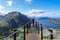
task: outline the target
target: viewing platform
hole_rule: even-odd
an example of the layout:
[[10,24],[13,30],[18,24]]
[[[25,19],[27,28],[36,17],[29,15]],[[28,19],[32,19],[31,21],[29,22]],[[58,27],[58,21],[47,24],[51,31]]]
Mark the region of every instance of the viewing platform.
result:
[[[42,24],[41,24],[33,19],[31,21],[21,27],[16,30],[14,30],[14,32],[10,35],[7,37],[3,39],[5,40],[43,40],[43,28]],[[51,30],[47,30],[50,31],[50,37],[48,37],[52,40],[53,40],[53,34],[52,36],[53,31]]]

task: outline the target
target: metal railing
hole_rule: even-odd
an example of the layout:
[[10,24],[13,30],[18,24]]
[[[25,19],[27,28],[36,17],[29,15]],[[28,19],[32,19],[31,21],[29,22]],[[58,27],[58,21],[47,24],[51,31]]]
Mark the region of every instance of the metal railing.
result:
[[[41,40],[60,40],[60,36],[55,34],[54,32],[53,34],[53,29],[49,29],[45,27],[47,26],[41,24],[39,20],[35,20],[39,23],[40,26],[39,26],[41,30]],[[44,39],[44,32],[43,33],[44,29],[49,32],[50,36],[49,38]],[[46,36],[47,34],[48,33],[45,34]]]
[[16,40],[16,35],[22,28],[24,31],[24,40],[25,40],[25,29],[27,26],[27,25],[31,23],[31,21],[27,23],[21,27],[16,30],[13,31],[15,32],[11,34],[7,37],[3,39],[5,40],[9,40],[9,38],[13,37],[13,40]]
[[[17,34],[19,37],[20,35],[20,34],[24,36],[22,36],[23,40],[26,40],[26,36],[29,32],[31,26],[34,27],[36,27],[38,31],[38,35],[39,33],[41,36],[41,40],[43,40],[44,39],[43,34],[43,29],[46,29],[50,34],[50,38],[48,39],[53,40],[54,38],[53,37],[54,33],[53,35],[53,30],[49,29],[48,29],[44,26],[37,20],[32,19],[34,20],[32,20],[21,27],[16,30],[13,31],[15,32],[11,34],[7,37],[3,39],[5,40],[9,40],[9,38],[13,38],[10,40],[14,39],[12,40],[16,40],[17,38]],[[34,26],[31,25],[32,23],[33,25]],[[20,31],[23,30],[23,32]],[[18,34],[19,31],[19,35]],[[40,33],[41,31],[41,34]]]

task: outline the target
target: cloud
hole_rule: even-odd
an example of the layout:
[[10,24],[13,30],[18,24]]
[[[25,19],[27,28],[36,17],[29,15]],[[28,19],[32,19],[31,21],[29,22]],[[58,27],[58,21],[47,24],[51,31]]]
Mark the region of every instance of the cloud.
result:
[[8,13],[4,10],[4,6],[0,5],[0,15],[4,15]]
[[27,15],[29,17],[38,17],[45,13],[44,10],[35,9],[31,9],[33,10],[30,10],[24,14]]
[[8,6],[11,6],[13,2],[12,0],[8,0],[7,2]]
[[1,5],[0,4],[0,9],[4,9],[5,8]]
[[48,13],[43,10],[35,9],[33,9],[28,11],[24,14],[27,15],[29,17],[35,18],[46,17],[51,17],[55,18],[58,17],[56,18],[60,17],[60,14],[54,13],[56,14],[52,13]]
[[25,0],[25,2],[29,3],[30,5],[32,1],[33,0]]
[[60,14],[54,13],[46,13],[47,15],[47,17],[58,18],[60,18]]
[[36,14],[40,13],[44,13],[44,11],[42,10],[37,9],[33,9],[28,12],[30,13]]

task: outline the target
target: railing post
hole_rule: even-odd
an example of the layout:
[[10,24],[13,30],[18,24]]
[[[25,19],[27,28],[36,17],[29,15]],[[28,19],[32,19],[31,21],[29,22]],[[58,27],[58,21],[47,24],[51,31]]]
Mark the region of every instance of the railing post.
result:
[[53,34],[52,36],[53,31],[52,30],[48,30],[51,32],[50,37],[51,40],[53,40]]
[[26,39],[25,36],[26,36],[25,31],[25,25],[24,28],[24,40]]
[[28,33],[28,23],[27,25],[27,35]]
[[38,35],[39,33],[39,22],[38,24]]
[[43,28],[41,23],[41,40],[43,40]]
[[[14,40],[16,40],[16,32],[14,35]],[[15,29],[14,32],[16,31]]]
[[35,25],[37,29],[37,21],[35,21]]
[[33,25],[34,28],[34,19],[32,19]]

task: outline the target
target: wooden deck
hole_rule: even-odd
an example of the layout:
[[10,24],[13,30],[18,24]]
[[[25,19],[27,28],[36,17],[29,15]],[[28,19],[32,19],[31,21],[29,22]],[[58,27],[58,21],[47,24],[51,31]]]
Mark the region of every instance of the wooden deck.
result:
[[31,28],[30,31],[31,32],[26,35],[26,40],[41,40],[40,34],[38,34],[38,32],[36,28]]
[[26,40],[41,40],[40,35],[38,34],[32,33],[34,34],[30,33],[26,36]]
[[[22,27],[24,30],[23,35],[22,35],[24,39],[22,40],[46,40],[44,39],[43,38],[43,25],[38,22],[40,21],[35,21],[33,18],[30,22],[22,26]],[[3,39],[5,40],[9,40],[8,39],[13,37],[13,40],[16,40],[17,36],[15,35],[19,34],[19,33],[21,29],[21,27],[19,28],[14,30],[14,32],[7,37]],[[49,29],[48,31],[50,32],[50,38],[49,39],[53,40],[53,34],[52,36],[53,31]],[[45,29],[46,29],[46,28],[45,27]],[[41,31],[41,32],[40,33],[40,31]]]

